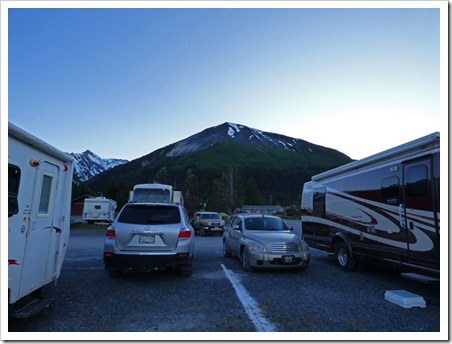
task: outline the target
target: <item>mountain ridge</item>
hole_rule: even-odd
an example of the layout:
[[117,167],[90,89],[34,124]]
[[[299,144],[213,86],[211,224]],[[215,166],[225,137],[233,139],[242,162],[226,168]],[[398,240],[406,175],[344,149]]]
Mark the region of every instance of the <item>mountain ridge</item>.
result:
[[[259,204],[271,198],[274,202],[297,203],[303,183],[309,180],[313,175],[352,161],[350,157],[334,149],[310,143],[304,140],[267,132],[230,122],[226,122],[219,125],[205,129],[184,139],[156,150],[146,155],[98,174],[87,181],[87,185],[95,192],[101,192],[109,197],[117,200],[118,205],[127,201],[128,191],[136,184],[158,181],[173,185],[184,192],[194,193],[186,180],[196,180],[196,195],[200,201],[213,203],[213,199],[231,198],[228,207],[238,203]],[[221,189],[223,194],[230,193],[235,196],[226,196],[219,194]],[[164,175],[166,180],[158,180]]]

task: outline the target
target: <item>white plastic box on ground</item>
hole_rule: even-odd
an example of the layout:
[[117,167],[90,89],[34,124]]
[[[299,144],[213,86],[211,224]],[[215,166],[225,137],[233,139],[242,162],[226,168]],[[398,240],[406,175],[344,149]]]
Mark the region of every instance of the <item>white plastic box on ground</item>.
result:
[[385,294],[385,299],[390,302],[394,303],[402,307],[407,308],[417,307],[424,308],[426,307],[426,303],[423,297],[409,292],[404,290],[388,290]]

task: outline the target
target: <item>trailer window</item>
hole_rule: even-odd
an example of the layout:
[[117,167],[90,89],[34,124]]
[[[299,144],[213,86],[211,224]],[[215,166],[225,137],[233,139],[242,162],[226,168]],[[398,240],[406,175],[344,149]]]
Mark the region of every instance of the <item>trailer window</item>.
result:
[[101,206],[100,205],[95,205],[94,207],[96,210],[100,210],[101,208]]
[[50,211],[50,205],[51,195],[53,180],[53,176],[52,176],[48,174],[43,174],[42,179],[40,196],[39,200],[38,215],[48,215]]
[[381,183],[381,189],[382,193],[385,198],[395,197],[398,195],[399,185],[400,182],[398,177],[396,176],[392,176],[390,177],[384,178]]
[[8,165],[8,218],[18,213],[19,209],[18,204],[18,193],[20,181],[20,169],[16,166],[12,165]]
[[325,207],[326,189],[324,188],[318,188],[313,191],[313,215],[316,216],[324,216],[325,214]]
[[408,168],[406,175],[406,183],[407,191],[408,195],[413,196],[418,196],[425,195],[427,191],[428,183],[428,170],[427,166],[422,164]]

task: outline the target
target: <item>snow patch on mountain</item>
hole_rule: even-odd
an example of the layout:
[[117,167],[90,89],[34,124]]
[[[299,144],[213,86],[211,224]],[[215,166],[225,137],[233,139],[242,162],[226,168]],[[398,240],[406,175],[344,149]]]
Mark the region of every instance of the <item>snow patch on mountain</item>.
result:
[[179,141],[181,142],[176,143],[174,147],[171,151],[166,154],[167,157],[173,157],[197,151],[200,147],[200,144],[196,143],[192,143],[183,141]]

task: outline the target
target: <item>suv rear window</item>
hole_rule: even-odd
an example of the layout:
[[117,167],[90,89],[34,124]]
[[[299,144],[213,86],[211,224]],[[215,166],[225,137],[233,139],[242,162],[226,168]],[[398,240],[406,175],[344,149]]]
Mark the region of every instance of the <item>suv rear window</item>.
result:
[[127,205],[122,211],[117,221],[122,223],[139,224],[173,224],[180,223],[180,213],[178,207],[170,206],[159,206],[137,205]]

